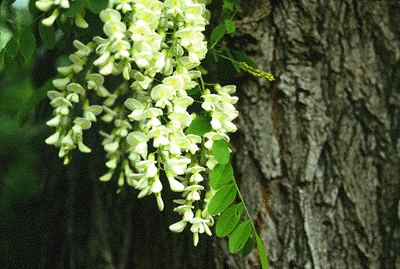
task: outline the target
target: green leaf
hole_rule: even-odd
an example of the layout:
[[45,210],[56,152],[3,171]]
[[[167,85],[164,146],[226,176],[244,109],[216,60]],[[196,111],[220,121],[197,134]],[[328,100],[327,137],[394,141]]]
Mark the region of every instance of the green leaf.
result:
[[44,26],[42,23],[39,23],[39,33],[42,41],[45,46],[50,50],[54,48],[55,44],[55,33],[54,26],[52,25],[49,27]]
[[[231,61],[231,63],[234,67],[236,71],[240,74],[241,72],[241,70],[236,62]],[[234,57],[228,48],[225,48],[225,51],[228,57],[232,59],[234,59]]]
[[223,211],[232,203],[236,196],[237,191],[235,183],[231,183],[218,190],[214,196],[211,200],[208,209],[208,211],[210,215],[215,215]]
[[95,14],[100,14],[101,11],[107,8],[109,0],[89,0],[89,6],[91,11]]
[[219,237],[224,237],[231,233],[234,229],[242,217],[243,211],[243,205],[244,204],[241,203],[234,205],[227,208],[219,217],[217,221],[215,231],[216,229],[216,235]]
[[213,29],[210,38],[210,48],[213,48],[215,45],[222,37],[226,32],[226,28],[224,24],[220,24],[222,25],[219,25]]
[[6,48],[7,54],[13,58],[17,55],[18,51],[18,42],[13,38],[11,39],[10,39],[6,46]]
[[268,267],[268,263],[265,249],[262,242],[257,233],[256,234],[255,232],[257,245],[259,256],[261,263],[263,269],[267,269]]
[[239,252],[242,256],[246,256],[251,252],[254,247],[254,241],[255,243],[254,237],[249,236],[249,237],[246,242],[244,246],[245,247],[242,247],[239,251]]
[[209,184],[213,189],[217,190],[224,186],[234,177],[233,172],[234,174],[233,169],[230,163],[226,163],[228,164],[216,164],[212,171],[211,171]]
[[2,50],[0,52],[0,68],[1,70],[3,63],[4,65],[4,56],[5,52],[6,51]]
[[17,116],[17,118],[21,126],[25,123],[28,117],[32,111],[36,108],[39,103],[47,97],[47,92],[55,88],[54,87],[52,83],[53,79],[49,79],[41,88],[35,91],[25,103],[24,103]]
[[64,33],[66,37],[70,37],[71,33],[71,27],[72,29],[71,22],[72,18],[67,18],[65,22],[63,23],[61,20],[61,16],[59,16],[56,20],[58,26],[62,31]]
[[18,70],[18,65],[14,58],[10,56],[8,52],[7,51],[4,55],[4,58],[5,70],[10,76],[14,76],[15,74]]
[[66,12],[63,14],[68,17],[72,17],[74,15],[84,6],[87,1],[88,0],[76,0],[74,1],[70,1],[70,6]]
[[232,20],[228,19],[225,19],[225,25],[227,33],[230,34],[234,32],[235,30],[236,32],[236,27]]
[[224,0],[224,2],[222,8],[223,13],[228,14],[232,13],[234,10],[235,5],[235,1],[233,0]]
[[259,68],[256,63],[243,52],[241,51],[235,51],[237,50],[233,51],[235,55],[250,66],[254,68],[259,69]]
[[32,32],[30,31],[29,27],[25,27],[25,28],[20,35],[18,41],[21,52],[25,59],[29,59],[33,54],[36,48],[36,39]]
[[0,26],[0,51],[1,51],[5,48],[7,44],[11,39],[13,35],[11,31],[8,28],[1,25]]
[[229,239],[229,248],[232,253],[236,253],[243,248],[247,241],[250,235],[252,228],[251,220],[247,220],[236,227]]
[[195,118],[193,120],[187,130],[188,134],[193,134],[198,135],[201,137],[206,133],[212,130],[211,123],[210,124],[211,119],[212,118],[208,115],[204,116],[198,116]]
[[221,140],[217,140],[213,142],[212,148],[212,152],[218,163],[222,164],[226,164],[229,162],[230,158],[230,153],[229,148],[226,141],[222,139]]

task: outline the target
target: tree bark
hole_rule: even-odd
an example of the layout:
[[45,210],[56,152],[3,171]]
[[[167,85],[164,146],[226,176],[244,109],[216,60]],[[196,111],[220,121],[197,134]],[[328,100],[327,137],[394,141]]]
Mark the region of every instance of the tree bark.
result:
[[[230,46],[243,50],[254,59],[261,69],[273,74],[277,80],[269,82],[246,76],[237,78],[239,102],[238,130],[233,136],[235,177],[240,184],[240,189],[266,249],[270,268],[400,268],[400,139],[399,135],[400,83],[400,4],[395,1],[309,0],[243,0],[241,17],[235,23],[238,29],[232,36]],[[53,174],[46,190],[47,206],[41,268],[260,268],[256,250],[246,257],[229,253],[227,238],[201,236],[199,246],[194,248],[190,231],[173,235],[167,227],[179,219],[173,208],[172,201],[176,194],[165,192],[164,196],[166,208],[159,213],[153,196],[137,199],[137,191],[127,188],[120,194],[116,194],[116,182],[102,183],[97,179],[102,173],[103,160],[78,157],[66,170],[54,169],[46,173]],[[57,167],[62,166],[59,161],[48,160]],[[68,177],[59,171],[69,171]]]

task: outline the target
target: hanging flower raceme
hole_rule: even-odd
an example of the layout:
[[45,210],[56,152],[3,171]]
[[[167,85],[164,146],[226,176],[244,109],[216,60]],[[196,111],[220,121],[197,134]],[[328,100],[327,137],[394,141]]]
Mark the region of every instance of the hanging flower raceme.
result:
[[[173,191],[182,193],[182,199],[173,200],[179,205],[173,210],[183,216],[180,221],[170,226],[172,232],[181,232],[188,224],[193,234],[194,244],[198,245],[200,233],[212,234],[210,228],[214,223],[213,217],[208,213],[208,206],[215,191],[207,185],[209,176],[218,161],[213,152],[213,143],[220,140],[229,141],[227,133],[236,131],[236,127],[232,122],[238,115],[233,105],[237,102],[237,97],[232,97],[236,87],[216,85],[213,92],[204,88],[200,72],[196,69],[207,53],[207,44],[203,33],[210,16],[204,5],[209,1],[201,0],[113,0],[99,15],[103,23],[104,38],[98,36],[86,45],[78,41],[73,42],[78,51],[70,55],[71,65],[57,69],[62,76],[52,81],[57,91],[49,91],[48,95],[54,108],[54,117],[46,123],[57,129],[45,142],[60,148],[60,155],[68,164],[72,150],[76,148],[86,154],[92,150],[83,143],[84,132],[100,121],[99,126],[106,126],[107,131],[99,131],[103,138],[102,145],[106,154],[108,172],[100,177],[100,181],[110,181],[116,173],[119,187],[123,188],[126,184],[138,190],[138,198],[154,194],[160,211],[165,207],[161,193],[166,185]],[[69,1],[38,0],[36,4],[40,10],[49,10],[53,4],[68,9]],[[210,128],[200,132],[193,131],[198,123],[208,119]],[[107,82],[110,76],[120,76],[124,82],[117,87]],[[56,11],[45,21],[51,24],[58,15]],[[196,97],[190,92],[202,92]],[[83,18],[81,12],[76,20]],[[201,111],[198,115],[191,111]]]

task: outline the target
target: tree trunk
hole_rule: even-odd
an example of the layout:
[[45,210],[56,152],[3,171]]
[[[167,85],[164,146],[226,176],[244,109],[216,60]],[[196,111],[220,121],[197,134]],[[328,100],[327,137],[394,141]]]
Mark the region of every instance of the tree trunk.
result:
[[[244,51],[254,59],[261,69],[273,74],[276,79],[273,83],[249,77],[237,77],[240,114],[238,124],[239,129],[233,136],[235,176],[266,250],[270,268],[400,268],[400,160],[399,120],[400,116],[400,64],[400,4],[395,1],[309,0],[242,0],[242,17],[235,22],[237,29],[229,45]],[[193,247],[191,231],[173,235],[167,228],[180,218],[173,210],[172,199],[180,196],[169,192],[164,193],[166,207],[162,213],[158,211],[154,196],[136,199],[138,191],[128,188],[116,195],[116,182],[102,183],[97,178],[106,171],[100,171],[104,160],[92,156],[102,156],[101,152],[76,158],[67,169],[60,170],[61,162],[53,152],[48,162],[56,164],[46,172],[53,175],[46,190],[47,206],[41,268],[261,268],[255,250],[247,257],[229,253],[227,238],[201,236],[199,246]]]

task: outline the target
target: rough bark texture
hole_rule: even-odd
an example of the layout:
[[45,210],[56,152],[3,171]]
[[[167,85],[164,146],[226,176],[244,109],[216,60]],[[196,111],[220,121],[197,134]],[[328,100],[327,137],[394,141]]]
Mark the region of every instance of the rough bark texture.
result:
[[[233,137],[235,174],[246,202],[266,248],[270,268],[400,268],[400,139],[399,135],[400,83],[400,4],[393,1],[317,0],[243,0],[243,17],[235,22],[238,29],[233,35],[231,46],[240,48],[253,58],[261,68],[274,74],[277,80],[271,83],[248,77],[238,79],[239,112],[238,131]],[[56,170],[48,189],[48,224],[43,245],[42,268],[260,268],[255,250],[247,257],[229,253],[227,239],[201,237],[198,248],[193,248],[191,233],[171,234],[167,226],[178,220],[177,214],[171,213],[173,194],[166,195],[166,209],[159,213],[153,196],[136,200],[137,191],[128,190],[119,195],[115,195],[115,184],[105,184],[98,181],[100,160],[80,159],[75,162],[77,168],[66,179]]]

